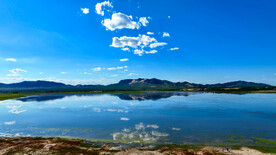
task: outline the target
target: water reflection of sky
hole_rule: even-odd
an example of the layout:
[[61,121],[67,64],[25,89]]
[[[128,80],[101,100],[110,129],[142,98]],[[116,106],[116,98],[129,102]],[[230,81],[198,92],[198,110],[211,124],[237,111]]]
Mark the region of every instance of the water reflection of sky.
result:
[[242,94],[244,95],[230,94],[194,93],[151,92],[150,93],[128,94],[108,94],[76,95],[54,95],[32,96],[15,100],[8,100],[0,102],[0,137],[7,136],[66,136],[95,139],[102,139],[126,141],[137,141],[152,142],[199,143],[220,141],[232,136],[242,137],[248,139],[255,137],[267,138],[276,140],[276,94]]

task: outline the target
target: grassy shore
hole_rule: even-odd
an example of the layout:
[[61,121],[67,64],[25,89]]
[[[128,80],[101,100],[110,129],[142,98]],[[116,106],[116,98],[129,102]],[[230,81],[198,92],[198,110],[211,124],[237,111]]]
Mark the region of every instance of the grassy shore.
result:
[[20,94],[6,93],[0,93],[0,101],[1,101],[9,99],[13,99],[22,97],[26,97],[25,96],[24,94]]
[[31,95],[42,95],[59,94],[91,94],[108,93],[143,93],[146,91],[90,91],[88,92],[32,92],[16,93],[0,93],[0,101],[11,99],[14,99],[24,97]]
[[95,155],[102,154],[112,155],[113,154],[123,155],[130,154],[144,154],[159,155],[164,154],[168,155],[172,154],[179,155],[183,155],[187,154],[192,155],[202,154],[211,155],[218,155],[229,154],[233,155],[237,154],[242,155],[248,154],[253,155],[264,155],[268,153],[276,153],[276,148],[268,146],[237,146],[221,146],[187,145],[165,144],[161,145],[149,144],[135,144],[123,145],[119,143],[115,143],[107,142],[104,143],[100,142],[93,142],[85,140],[79,139],[69,139],[54,137],[17,137],[15,138],[0,138],[0,154],[8,154],[10,155],[15,154],[19,155],[28,154],[39,154],[43,155],[54,154],[61,154],[59,155],[67,154],[71,155],[72,154]]

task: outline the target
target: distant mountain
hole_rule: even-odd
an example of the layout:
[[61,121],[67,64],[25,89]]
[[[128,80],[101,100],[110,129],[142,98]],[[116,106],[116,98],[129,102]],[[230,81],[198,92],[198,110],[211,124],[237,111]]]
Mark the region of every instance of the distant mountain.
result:
[[264,84],[260,83],[249,82],[243,81],[238,81],[230,82],[219,84],[205,84],[207,85],[193,83],[187,82],[173,82],[165,80],[155,79],[157,78],[150,79],[141,78],[137,79],[128,79],[122,80],[118,83],[109,85],[105,87],[105,89],[112,90],[174,90],[189,89],[193,89],[214,88],[233,88],[240,87],[238,88],[251,87],[271,87],[271,85]]
[[162,90],[173,89],[174,87],[174,83],[166,80],[161,80],[153,78],[154,79],[148,79],[141,78],[137,79],[130,79],[122,80],[118,83],[117,84],[113,84],[106,86],[110,89],[119,90]]
[[154,78],[150,79],[142,78],[137,79],[126,79],[114,84],[106,85],[107,86],[101,85],[80,85],[74,86],[61,83],[46,81],[26,81],[18,83],[8,84],[0,84],[0,89],[8,89],[12,90],[19,89],[33,89],[37,91],[42,90],[52,91],[56,90],[63,91],[103,91],[124,90],[172,90],[195,89],[200,89],[227,88],[240,88],[261,87],[259,88],[266,87],[274,87],[267,84],[250,82],[242,81],[237,81],[224,83],[212,84],[199,84],[187,82],[173,82],[166,80],[162,80]]
[[2,84],[1,82],[0,87],[1,88],[46,88],[59,87],[63,87],[68,86],[62,83],[53,82],[49,81],[24,81],[19,83],[6,84]]
[[204,86],[207,87],[218,87],[227,88],[242,87],[271,87],[271,85],[260,83],[249,82],[243,81],[232,81],[234,82],[230,82],[219,84],[208,84]]

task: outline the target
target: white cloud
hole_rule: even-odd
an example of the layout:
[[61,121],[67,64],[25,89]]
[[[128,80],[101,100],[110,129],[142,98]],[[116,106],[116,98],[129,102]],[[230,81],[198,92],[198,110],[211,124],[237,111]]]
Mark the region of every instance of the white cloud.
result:
[[147,46],[148,44],[153,42],[157,42],[158,41],[154,38],[152,38],[146,35],[140,35],[137,37],[129,37],[125,36],[119,37],[114,37],[113,40],[112,45],[110,45],[110,46],[118,48],[130,47],[134,48],[143,47]]
[[[137,37],[130,37],[126,36],[118,37],[114,37],[111,45],[109,46],[117,48],[122,48],[123,51],[130,50],[129,48],[133,48],[134,55],[135,54],[141,56],[144,54],[153,54],[159,52],[156,50],[150,50],[148,51],[143,49],[146,48],[155,48],[159,46],[164,46],[168,44],[163,42],[160,43],[154,38],[147,35],[140,35]],[[127,48],[126,50],[124,49]]]
[[155,43],[150,44],[149,48],[150,47],[151,48],[155,48],[160,46],[164,46],[168,44],[164,42],[159,42]]
[[134,50],[134,54],[141,56],[146,52],[144,50],[136,49]]
[[94,72],[101,71],[103,69],[101,67],[97,67],[92,69]]
[[130,51],[130,49],[128,48],[122,48],[123,51]]
[[61,74],[66,74],[66,72],[61,72]]
[[8,58],[4,60],[14,62],[18,61],[14,58]]
[[170,34],[166,32],[164,32],[163,35],[163,37],[170,37]]
[[173,47],[175,48],[171,48],[168,50],[174,51],[175,50],[179,50],[179,48],[177,47]]
[[129,16],[119,12],[120,13],[113,13],[111,19],[104,19],[101,24],[105,26],[107,30],[109,30],[113,31],[117,29],[139,29],[141,25],[146,26],[148,23],[148,21],[146,17],[141,17],[138,22],[133,21],[133,17],[131,15]]
[[111,75],[111,77],[118,77],[118,75],[116,73],[115,75]]
[[172,130],[178,131],[182,130],[179,128],[172,128]]
[[141,56],[144,54],[153,54],[158,52],[159,51],[155,50],[146,51],[142,49],[143,50],[137,49],[135,49],[134,52],[134,54]]
[[171,17],[172,16],[168,16],[169,20]]
[[139,21],[143,26],[147,26],[147,25],[149,22],[147,18],[148,17],[140,17]]
[[38,73],[41,75],[45,73],[43,72]]
[[93,73],[83,72],[84,75],[91,75]]
[[5,125],[13,125],[17,122],[13,121],[9,121],[11,122],[4,122]]
[[28,71],[18,68],[10,70],[9,71],[13,74],[7,74],[8,77],[21,77],[23,76],[19,73],[22,72],[26,72]]
[[8,77],[22,77],[22,75],[17,73],[13,73],[11,74],[7,74]]
[[134,73],[129,73],[129,76],[138,76],[140,74]]
[[17,73],[22,72],[26,72],[28,71],[18,68],[10,70],[8,70],[12,73]]
[[97,3],[95,7],[96,13],[102,16],[104,16],[104,14],[103,7],[107,6],[108,7],[113,8],[112,4],[108,1],[103,1],[105,2]]
[[108,70],[118,70],[126,68],[128,68],[128,66],[120,66],[116,67],[112,67],[106,69]]
[[157,50],[152,50],[148,51],[145,51],[146,54],[154,54],[158,52]]
[[123,118],[120,118],[120,120],[127,121],[131,120],[130,119],[125,117],[121,117]]
[[148,35],[154,35],[154,32],[147,32]]
[[129,59],[128,58],[124,58],[119,60],[122,62],[129,61]]
[[84,14],[88,14],[89,12],[89,8],[81,8],[81,9],[83,13]]

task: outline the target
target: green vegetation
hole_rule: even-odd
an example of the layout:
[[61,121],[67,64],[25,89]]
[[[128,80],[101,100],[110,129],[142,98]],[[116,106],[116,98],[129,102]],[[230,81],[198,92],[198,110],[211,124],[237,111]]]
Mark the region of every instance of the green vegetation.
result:
[[0,93],[0,101],[11,99],[14,99],[28,96],[29,95],[42,95],[59,94],[89,94],[106,93],[142,93],[145,91],[96,91],[80,92],[82,91],[78,92],[76,91],[70,92],[64,91],[66,92],[39,92],[33,91],[35,92],[29,91],[31,92],[21,92],[23,93],[14,92]]
[[228,147],[234,150],[239,150],[243,147],[246,147],[257,150],[264,153],[276,153],[276,141],[269,140],[267,139],[257,138],[253,138],[253,144],[246,144],[244,139],[239,140],[238,137],[234,136],[232,136],[228,139],[224,141],[236,143],[232,145],[220,145],[218,146],[224,147]]
[[0,93],[0,101],[6,100],[9,99],[13,99],[23,97],[26,95],[20,94],[6,93]]
[[268,146],[246,146],[249,148],[257,150],[264,153],[276,153],[276,147]]
[[128,90],[122,91],[116,90],[112,91],[108,90],[104,91],[73,91],[67,90],[61,91],[51,90],[53,91],[39,90],[41,91],[35,90],[31,90],[27,91],[27,90],[16,92],[9,91],[0,93],[0,101],[6,100],[9,99],[14,99],[22,97],[25,97],[29,95],[40,95],[59,94],[90,94],[109,93],[133,93],[137,94],[141,93],[158,91],[163,92],[161,91],[181,92],[202,92],[221,93],[230,93],[234,94],[253,93],[276,93],[276,90],[273,88],[253,88],[247,87],[249,88],[218,88],[198,89],[194,89],[174,90],[150,90],[146,91],[136,90]]
[[256,140],[256,144],[267,145],[275,146],[276,148],[276,141],[269,140],[260,138],[253,138]]
[[214,88],[203,88],[195,90],[197,91],[202,92],[206,92],[223,93],[276,93],[276,91],[275,87],[241,87],[229,88],[218,87]]
[[162,147],[175,148],[179,148],[189,150],[189,149],[198,150],[203,148],[203,146],[195,145],[184,145],[172,144],[168,144],[166,145],[162,145]]

